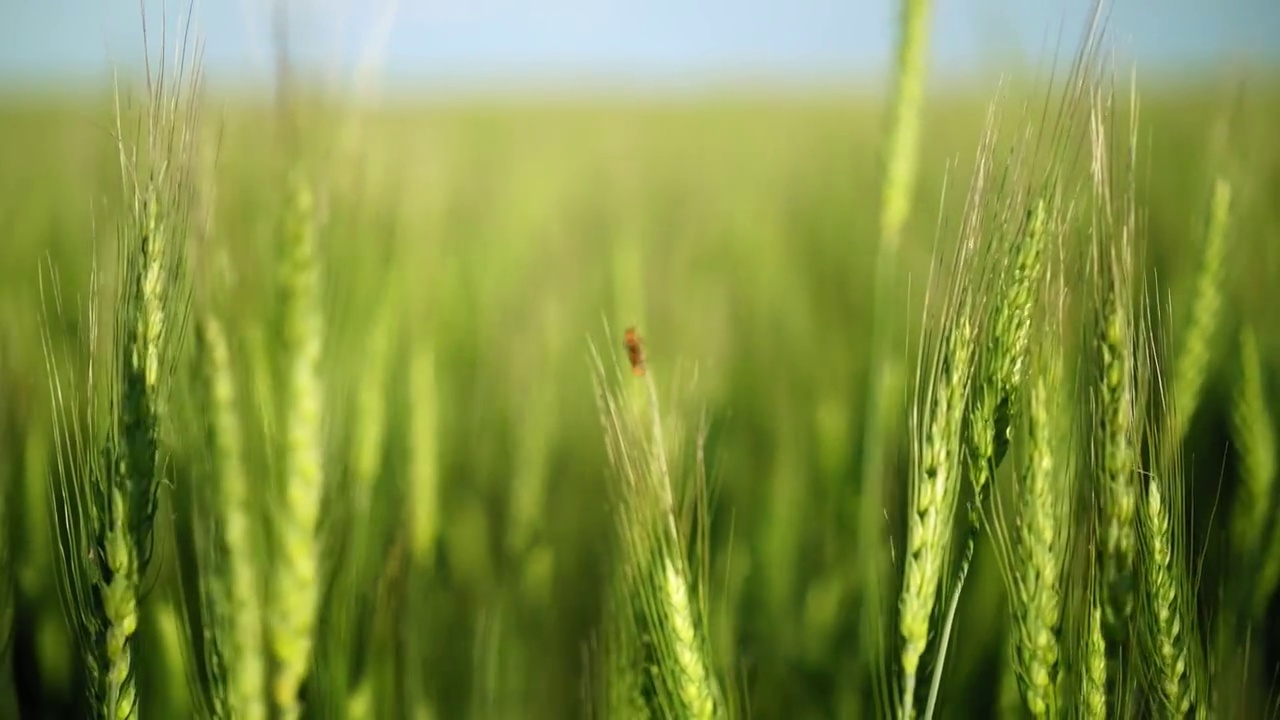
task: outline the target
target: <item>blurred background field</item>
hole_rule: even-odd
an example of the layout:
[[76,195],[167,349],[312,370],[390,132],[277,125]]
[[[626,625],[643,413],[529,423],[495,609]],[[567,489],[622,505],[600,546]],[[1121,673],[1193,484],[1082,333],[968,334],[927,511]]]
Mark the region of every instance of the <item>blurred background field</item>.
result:
[[[610,522],[605,489],[610,477],[592,386],[587,340],[621,350],[623,328],[638,326],[659,386],[688,385],[690,417],[705,411],[713,495],[708,555],[711,655],[751,717],[856,717],[871,712],[879,642],[862,629],[851,588],[859,579],[859,476],[871,314],[890,313],[916,338],[929,259],[954,225],[995,82],[984,76],[952,91],[934,84],[926,98],[918,184],[891,305],[872,304],[887,100],[869,89],[658,93],[481,94],[447,100],[401,96],[382,104],[355,105],[341,96],[299,95],[286,118],[268,95],[213,89],[201,103],[199,185],[192,257],[229,288],[224,313],[245,385],[261,393],[254,357],[275,342],[275,241],[287,200],[285,174],[300,157],[318,181],[327,329],[324,366],[331,399],[325,465],[332,477],[349,477],[359,463],[362,396],[384,393],[386,426],[375,464],[379,488],[412,471],[407,350],[425,341],[434,355],[438,406],[439,539],[426,578],[430,604],[410,611],[431,663],[421,677],[438,717],[571,717],[583,706],[584,653],[600,620]],[[113,107],[108,92],[33,91],[28,86],[0,98],[0,475],[15,591],[12,638],[0,678],[0,717],[81,717],[85,711],[78,660],[59,602],[47,486],[55,451],[41,309],[58,290],[70,308],[86,302],[93,258],[108,260],[122,199]],[[1217,71],[1138,78],[1142,101],[1141,185],[1152,263],[1176,309],[1192,290],[1213,177],[1225,173],[1238,187],[1222,319],[1209,387],[1190,440],[1197,518],[1233,495],[1228,423],[1238,322],[1246,317],[1258,333],[1271,389],[1280,384],[1280,322],[1271,299],[1280,268],[1280,86],[1273,71]],[[181,547],[169,529],[197,463],[176,440],[135,655],[142,710],[159,718],[193,713],[182,646]],[[1003,629],[995,607],[1005,590],[985,547],[966,593],[943,691],[944,705],[991,717],[999,705]],[[1268,677],[1280,652],[1274,633],[1260,635],[1257,671]],[[71,320],[51,327],[52,342],[84,352]],[[1044,99],[1038,85],[1008,88],[1008,107]],[[181,439],[189,398],[181,394],[166,436]],[[398,503],[388,498],[373,515],[394,536]],[[906,445],[897,442],[887,476],[904,476]],[[256,481],[266,483],[267,463],[250,449]],[[900,530],[896,505],[884,511],[885,533]],[[1262,699],[1275,690],[1264,679],[1248,688]],[[889,503],[900,503],[906,486],[891,485]],[[908,407],[895,405],[895,422],[905,428]],[[1208,561],[1205,589],[1219,568]]]

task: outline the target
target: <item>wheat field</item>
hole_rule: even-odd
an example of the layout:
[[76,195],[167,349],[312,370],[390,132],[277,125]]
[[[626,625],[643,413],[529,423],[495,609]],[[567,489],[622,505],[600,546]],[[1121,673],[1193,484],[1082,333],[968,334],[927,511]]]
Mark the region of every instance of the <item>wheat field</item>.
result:
[[905,0],[892,92],[416,101],[367,106],[298,83],[275,97],[221,97],[201,84],[198,40],[169,38],[179,63],[90,95],[10,94],[0,108],[0,717],[432,718],[1280,717],[1280,527],[1275,400],[1280,389],[1280,326],[1270,297],[1280,274],[1280,85],[1268,71],[1170,83],[1117,63],[1101,11],[1042,73],[946,93],[927,83],[929,1]]

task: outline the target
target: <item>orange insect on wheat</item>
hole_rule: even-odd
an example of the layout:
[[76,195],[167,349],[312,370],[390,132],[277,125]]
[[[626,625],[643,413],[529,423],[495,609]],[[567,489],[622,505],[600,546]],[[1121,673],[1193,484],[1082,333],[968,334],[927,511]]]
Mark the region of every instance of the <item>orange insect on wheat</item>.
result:
[[638,377],[643,376],[645,371],[644,364],[644,358],[642,346],[642,340],[638,335],[634,327],[628,327],[625,332],[624,343],[634,375]]

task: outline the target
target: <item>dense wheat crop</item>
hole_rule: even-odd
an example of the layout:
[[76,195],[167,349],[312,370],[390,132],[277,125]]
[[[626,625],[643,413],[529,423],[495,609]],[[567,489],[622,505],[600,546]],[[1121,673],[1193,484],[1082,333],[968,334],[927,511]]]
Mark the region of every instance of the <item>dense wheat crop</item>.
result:
[[[1275,401],[1280,391],[1280,321],[1271,298],[1280,276],[1280,86],[1266,72],[1214,81],[1152,82],[1115,62],[1100,24],[1054,62],[1057,71],[955,93],[928,92],[921,58],[904,51],[890,92],[657,99],[460,100],[361,106],[298,84],[286,98],[222,97],[202,87],[194,45],[163,83],[122,83],[100,96],[5,95],[0,111],[0,717],[702,718],[1017,717],[1270,717],[1280,711],[1280,528]],[[912,1],[904,38],[927,46],[928,3]]]

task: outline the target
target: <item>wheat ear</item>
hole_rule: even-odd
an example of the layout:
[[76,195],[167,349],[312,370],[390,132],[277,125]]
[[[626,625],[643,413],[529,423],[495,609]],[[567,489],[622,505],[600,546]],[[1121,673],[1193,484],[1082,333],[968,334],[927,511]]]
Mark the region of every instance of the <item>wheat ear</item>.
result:
[[1224,262],[1227,249],[1228,224],[1231,201],[1231,185],[1225,178],[1218,178],[1214,185],[1205,236],[1205,243],[1195,290],[1190,323],[1185,331],[1183,343],[1176,361],[1173,391],[1179,411],[1177,424],[1173,428],[1171,451],[1186,437],[1188,425],[1199,403],[1203,385],[1211,363],[1214,338],[1221,310]]
[[285,321],[283,354],[287,367],[285,415],[286,442],[283,458],[283,500],[275,531],[272,582],[269,590],[270,644],[275,666],[272,693],[278,714],[286,720],[292,720],[301,714],[300,690],[309,670],[320,591],[318,522],[324,487],[321,432],[324,407],[324,390],[320,375],[323,324],[321,315],[316,218],[312,191],[303,178],[295,176],[284,241],[282,300]]
[[256,559],[258,554],[254,536],[250,485],[244,465],[238,401],[228,342],[220,321],[210,313],[200,325],[202,344],[205,348],[206,378],[216,470],[220,536],[223,553],[224,580],[229,606],[225,616],[228,623],[226,703],[233,716],[247,720],[261,720],[267,716],[265,685],[266,664],[263,646],[262,599]]
[[[1262,360],[1257,338],[1251,327],[1246,326],[1239,334],[1240,364],[1232,412],[1232,436],[1241,460],[1241,483],[1230,526],[1233,549],[1241,568],[1260,567],[1248,600],[1254,617],[1261,617],[1280,578],[1280,542],[1267,542],[1268,516],[1276,507],[1275,480],[1277,472],[1277,453],[1273,421],[1268,408],[1267,392],[1264,384]],[[1272,535],[1280,541],[1280,523],[1272,523]]]
[[[631,356],[644,389],[642,395],[626,389],[617,371],[610,375],[593,344],[597,405],[605,432],[606,444],[617,481],[611,485],[611,496],[617,514],[619,546],[623,570],[617,590],[625,594],[617,599],[620,607],[630,607],[639,625],[625,633],[649,640],[652,656],[645,664],[655,694],[653,711],[662,716],[708,719],[719,717],[723,712],[718,685],[707,657],[703,607],[697,602],[686,556],[686,544],[677,524],[674,481],[666,444],[680,433],[669,434],[664,425],[653,376],[637,353]],[[625,676],[609,678],[608,682],[625,692],[632,680]]]

